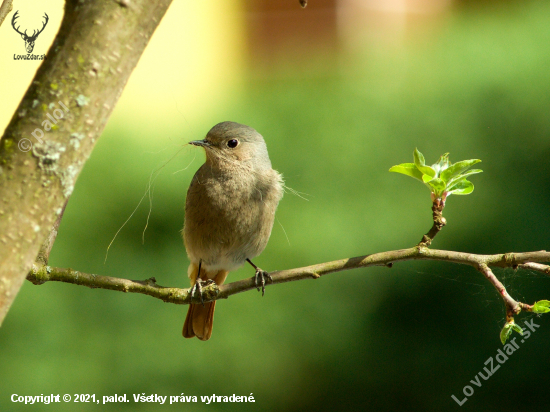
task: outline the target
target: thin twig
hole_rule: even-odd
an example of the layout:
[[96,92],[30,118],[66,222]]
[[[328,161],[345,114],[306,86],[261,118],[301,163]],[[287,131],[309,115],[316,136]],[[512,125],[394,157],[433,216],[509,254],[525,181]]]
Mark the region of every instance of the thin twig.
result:
[[442,215],[443,208],[445,203],[440,199],[435,199],[432,206],[433,218],[433,225],[429,232],[424,235],[422,239],[417,246],[429,247],[435,237],[442,229],[446,224],[446,219]]
[[58,216],[48,236],[43,243],[37,256],[36,261],[37,264],[45,266],[48,264],[50,252],[56,239],[58,233],[58,229],[69,199],[67,198],[63,206],[61,211]]
[[523,264],[518,265],[519,268],[532,270],[537,271],[543,273],[547,275],[550,275],[550,266],[532,262],[528,262]]
[[507,292],[505,288],[502,283],[498,280],[490,268],[484,263],[479,265],[478,269],[489,281],[497,290],[501,296],[504,302],[506,307],[507,321],[512,321],[514,316],[521,312],[522,308],[519,302],[515,301]]

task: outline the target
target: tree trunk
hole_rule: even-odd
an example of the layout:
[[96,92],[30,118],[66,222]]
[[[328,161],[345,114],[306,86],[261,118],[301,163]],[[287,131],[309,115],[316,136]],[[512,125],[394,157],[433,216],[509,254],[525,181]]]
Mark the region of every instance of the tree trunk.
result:
[[170,0],[124,0],[116,1],[100,0],[88,2],[67,0],[62,25],[47,55],[9,124],[0,142],[0,326],[53,225],[73,190],[76,180],[89,156],[144,49],[170,4]]

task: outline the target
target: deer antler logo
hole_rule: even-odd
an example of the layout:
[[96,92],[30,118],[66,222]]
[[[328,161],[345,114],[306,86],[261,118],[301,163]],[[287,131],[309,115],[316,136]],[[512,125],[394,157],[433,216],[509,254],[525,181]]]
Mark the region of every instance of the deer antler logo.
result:
[[24,32],[19,31],[19,25],[16,29],[15,24],[15,20],[19,17],[17,10],[12,19],[12,26],[17,33],[19,33],[25,42],[26,50],[28,54],[32,53],[36,39],[38,36],[44,29],[48,22],[49,18],[45,12],[45,21],[42,28],[37,32],[33,29],[33,34],[30,36],[27,35],[27,30]]

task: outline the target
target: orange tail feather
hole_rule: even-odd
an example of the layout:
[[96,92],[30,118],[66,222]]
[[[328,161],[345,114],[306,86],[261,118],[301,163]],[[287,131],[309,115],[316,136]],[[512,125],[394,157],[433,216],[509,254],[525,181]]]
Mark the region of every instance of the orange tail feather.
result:
[[[185,338],[191,338],[196,336],[199,339],[205,341],[211,338],[216,301],[204,303],[204,307],[202,304],[190,304],[184,324],[182,333]],[[210,277],[205,271],[201,270],[201,280],[213,279],[217,285],[222,285],[227,276],[228,272],[223,270],[216,272],[214,276]],[[198,268],[195,264],[191,264],[189,269],[190,275],[191,285],[194,285],[197,276]]]
[[205,341],[211,337],[212,332],[215,307],[215,302],[206,302],[203,307],[201,304],[191,304],[189,308],[183,328],[183,336],[186,338],[191,338],[195,336],[199,339]]

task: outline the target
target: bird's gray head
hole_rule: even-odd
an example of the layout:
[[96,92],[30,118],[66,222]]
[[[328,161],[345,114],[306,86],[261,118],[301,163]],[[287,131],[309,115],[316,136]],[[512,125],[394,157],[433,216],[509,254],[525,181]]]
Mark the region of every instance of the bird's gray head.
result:
[[264,139],[256,130],[248,126],[234,122],[226,121],[216,125],[209,131],[204,140],[195,141],[191,141],[190,144],[204,148],[206,152],[207,160],[214,165],[227,164],[238,164],[255,169],[271,168],[271,164]]

